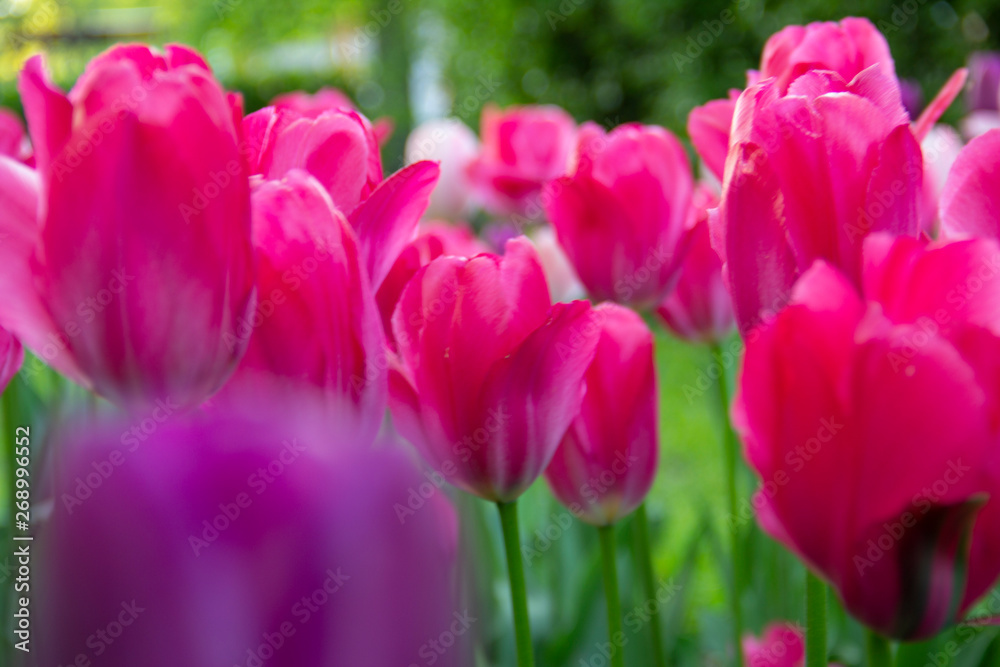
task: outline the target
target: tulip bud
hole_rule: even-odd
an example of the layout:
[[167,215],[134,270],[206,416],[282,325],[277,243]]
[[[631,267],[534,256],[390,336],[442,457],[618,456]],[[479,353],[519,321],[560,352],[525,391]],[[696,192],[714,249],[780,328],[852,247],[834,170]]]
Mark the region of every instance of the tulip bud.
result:
[[609,525],[625,517],[640,505],[651,488],[657,470],[657,404],[652,335],[638,314],[616,304],[604,303],[593,309],[594,317],[600,328],[600,336],[593,359],[583,379],[585,394],[579,413],[570,425],[554,457],[546,470],[546,477],[556,497],[581,519],[598,526]]
[[693,191],[693,178],[685,151],[674,135],[659,126],[624,125],[607,134],[595,124],[587,123],[581,128],[575,169],[570,175],[556,180],[547,187],[545,199],[546,211],[562,246],[591,297],[597,300],[611,300],[638,308],[655,308],[673,286],[689,239],[689,229],[686,222]]
[[526,238],[509,241],[502,257],[486,254],[471,258],[439,257],[418,272],[404,290],[393,317],[394,336],[399,349],[400,364],[390,370],[390,406],[398,430],[415,445],[429,465],[457,487],[491,501],[511,502],[524,492],[546,468],[583,399],[581,380],[594,354],[601,327],[587,302],[550,305],[548,289],[534,249]]
[[561,108],[554,106],[532,106],[512,107],[502,110],[493,105],[487,105],[482,112],[480,133],[482,142],[480,154],[471,167],[470,174],[481,202],[488,210],[496,214],[515,214],[536,217],[541,213],[537,200],[545,183],[566,173],[575,141],[576,125],[572,118]]
[[702,185],[696,190],[691,214],[694,221],[690,246],[683,262],[676,287],[657,309],[657,313],[674,334],[683,339],[695,342],[720,343],[729,335],[734,327],[734,320],[731,299],[722,277],[722,262],[711,245],[708,224],[709,209],[718,205],[718,199],[708,186]]

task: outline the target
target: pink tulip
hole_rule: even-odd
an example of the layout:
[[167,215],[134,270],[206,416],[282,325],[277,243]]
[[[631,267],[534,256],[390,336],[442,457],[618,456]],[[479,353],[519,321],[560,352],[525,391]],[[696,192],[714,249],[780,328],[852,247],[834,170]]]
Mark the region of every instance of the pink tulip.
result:
[[719,181],[723,179],[732,121],[740,91],[734,89],[729,91],[729,98],[713,100],[692,110],[689,115],[687,123],[687,130],[695,149],[709,171]]
[[896,81],[882,73],[876,64],[849,83],[830,71],[811,71],[796,79],[783,97],[774,78],[749,87],[738,99],[720,209],[710,220],[714,245],[724,262],[724,272],[733,297],[736,317],[743,334],[786,303],[796,278],[817,259],[823,259],[842,270],[856,284],[860,278],[862,241],[872,233],[882,231],[915,237],[920,229],[919,209],[922,195],[923,167],[920,146],[902,106]]
[[467,225],[439,223],[430,223],[421,226],[421,233],[400,254],[392,268],[376,294],[376,299],[386,335],[391,345],[395,347],[391,319],[397,305],[407,284],[421,268],[440,256],[472,257],[489,251],[486,245],[477,239],[473,231]]
[[44,362],[122,406],[164,399],[186,406],[202,402],[229,377],[244,349],[226,345],[224,339],[252,307],[254,283],[247,174],[239,146],[240,99],[224,92],[198,54],[184,47],[168,46],[162,54],[142,45],[117,46],[92,60],[68,96],[53,86],[39,56],[29,59],[20,78],[20,87],[37,160],[37,173],[0,156],[0,231],[8,237],[0,247],[0,280],[6,297],[0,302],[0,326],[7,328]]
[[17,115],[6,109],[0,108],[0,156],[5,156],[29,164],[33,162],[31,158],[31,147],[20,119]]
[[583,393],[581,381],[594,354],[600,327],[587,302],[551,305],[541,266],[529,241],[521,238],[508,242],[504,256],[485,254],[472,258],[440,257],[419,271],[405,289],[392,320],[400,355],[400,367],[390,369],[390,405],[398,430],[417,447],[429,465],[457,487],[491,501],[512,502],[544,471],[581,404]]
[[313,390],[323,397],[328,415],[363,442],[372,442],[381,425],[386,407],[387,383],[384,332],[354,232],[317,180],[300,170],[291,170],[282,180],[258,182],[253,191],[253,239],[258,265],[258,301],[256,310],[239,324],[231,345],[248,345],[245,357],[219,397],[236,402],[250,396]]
[[18,372],[23,362],[24,356],[23,349],[19,342],[7,331],[0,329],[0,392],[1,394],[10,382]]
[[958,238],[977,237],[1000,238],[1000,194],[997,177],[1000,161],[1000,129],[994,129],[972,140],[958,155],[948,175],[940,198],[941,236],[945,238]]
[[879,64],[883,75],[895,80],[894,65],[886,39],[868,19],[848,17],[838,22],[816,22],[803,26],[794,25],[788,26],[770,37],[764,47],[759,74],[761,80],[776,76],[776,84],[783,95],[793,81],[807,71],[819,69],[837,73],[841,79],[848,82],[872,65]]
[[[277,108],[289,108],[305,116],[314,118],[329,110],[358,111],[357,107],[347,94],[335,88],[325,87],[313,94],[297,91],[280,95],[274,98],[271,104]],[[383,145],[391,137],[394,127],[393,121],[389,118],[383,117],[375,120],[372,126],[372,131],[379,145]]]
[[358,237],[368,275],[375,290],[379,286],[398,255],[415,234],[418,222],[425,209],[439,174],[437,165],[429,161],[416,162],[384,180],[377,141],[369,122],[357,112],[337,109],[324,111],[314,116],[304,115],[292,108],[267,107],[250,115],[244,120],[243,127],[249,145],[251,172],[269,180],[279,180],[292,169],[304,169],[318,180],[328,192],[335,207],[346,215]]
[[642,503],[651,488],[656,474],[658,454],[657,415],[658,396],[656,392],[652,334],[639,315],[617,304],[603,303],[593,309],[594,318],[601,330],[593,359],[583,378],[585,393],[579,413],[570,425],[554,457],[546,470],[546,477],[555,496],[579,518],[597,526],[610,525],[630,514]]
[[170,667],[349,665],[410,665],[432,652],[440,666],[469,665],[460,642],[441,653],[427,643],[453,628],[475,633],[469,610],[451,600],[457,539],[455,515],[442,494],[429,498],[421,510],[404,515],[407,491],[423,481],[398,446],[371,450],[314,424],[308,413],[270,406],[249,417],[217,413],[197,419],[177,418],[131,446],[122,446],[134,425],[126,424],[59,438],[61,459],[54,510],[37,537],[44,546],[32,561],[32,625],[31,650],[40,652],[39,664]]
[[410,164],[423,160],[439,161],[441,174],[430,200],[425,217],[432,219],[461,220],[469,213],[473,193],[470,169],[479,151],[478,140],[472,130],[458,119],[439,119],[423,123],[412,131],[406,142],[406,162]]
[[680,143],[669,131],[656,126],[624,125],[607,134],[595,124],[587,123],[581,128],[576,166],[572,173],[549,184],[546,194],[546,212],[581,281],[594,299],[615,301],[640,308],[655,308],[673,286],[690,236],[686,222],[693,191],[693,178],[686,154]]
[[805,658],[805,646],[802,628],[789,623],[772,623],[764,628],[760,638],[748,634],[743,637],[742,645],[745,662],[748,667],[803,667]]
[[[777,90],[782,95],[786,94],[792,81],[810,70],[825,70],[837,73],[844,81],[849,82],[867,68],[878,63],[883,74],[900,87],[894,72],[894,64],[885,38],[867,19],[848,17],[839,23],[817,22],[802,26],[788,26],[769,38],[762,53],[760,70],[748,72],[748,87],[756,85],[761,80],[774,77]],[[741,91],[731,90],[728,99],[711,101],[691,111],[688,121],[688,132],[697,151],[716,178],[722,179],[736,99]]]
[[956,160],[965,146],[958,132],[949,125],[937,124],[928,133],[921,143],[924,162],[923,202],[921,208],[921,229],[930,236],[935,236],[939,219],[940,201],[947,179]]
[[576,137],[575,121],[561,108],[554,106],[534,106],[512,107],[502,110],[488,104],[481,113],[481,153],[469,170],[479,197],[487,208],[497,214],[515,213],[521,215],[533,212],[537,197],[547,182],[566,173]]
[[657,309],[657,313],[674,334],[683,339],[695,342],[720,343],[732,332],[734,325],[732,302],[722,276],[722,262],[711,245],[708,225],[709,209],[718,205],[718,198],[707,185],[700,185],[695,192],[691,213],[694,219],[692,237],[689,248],[680,270],[680,276],[675,288]]
[[918,240],[877,235],[866,242],[861,296],[852,280],[821,260],[799,278],[789,307],[747,337],[746,355],[733,412],[749,461],[763,484],[754,501],[761,526],[828,580],[852,615],[882,634],[901,639],[929,638],[962,617],[995,582],[1000,570],[1000,466],[997,445],[1000,403],[996,380],[1000,354],[1000,245],[989,239],[925,246]]

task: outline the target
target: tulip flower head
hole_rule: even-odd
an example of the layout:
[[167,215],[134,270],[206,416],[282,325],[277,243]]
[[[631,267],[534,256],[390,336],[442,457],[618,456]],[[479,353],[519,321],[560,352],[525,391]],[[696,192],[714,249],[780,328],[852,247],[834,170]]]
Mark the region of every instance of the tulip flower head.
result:
[[696,191],[691,213],[694,219],[692,235],[689,248],[682,265],[676,287],[658,307],[657,313],[672,332],[679,337],[689,341],[719,344],[732,332],[734,325],[732,302],[722,276],[722,263],[711,244],[708,224],[709,210],[718,205],[718,198],[707,185],[700,185]]
[[480,149],[478,140],[472,130],[458,119],[439,119],[425,122],[413,130],[407,139],[405,152],[406,162],[410,164],[424,160],[438,161],[441,169],[441,175],[430,200],[426,215],[429,219],[463,220],[469,212],[473,197],[473,184],[470,171]]
[[829,581],[853,616],[883,635],[908,640],[933,636],[962,617],[995,582],[1000,571],[1000,458],[997,447],[1000,402],[995,380],[1000,344],[1000,246],[993,240],[972,240],[926,246],[917,240],[877,235],[866,243],[861,293],[849,278],[826,262],[818,261],[798,280],[789,306],[747,338],[746,354],[733,411],[735,424],[744,438],[747,458],[764,485],[755,498],[760,525]]
[[390,404],[397,429],[419,449],[427,463],[457,487],[491,501],[509,502],[521,495],[544,471],[583,400],[582,379],[594,355],[600,329],[588,302],[550,305],[548,288],[536,254],[528,239],[520,238],[508,242],[504,256],[484,254],[472,258],[440,257],[421,269],[406,286],[392,319],[401,363],[390,371]]
[[481,147],[479,156],[470,167],[470,173],[479,199],[486,208],[496,214],[531,215],[535,210],[538,195],[547,182],[566,173],[573,148],[576,132],[575,122],[564,110],[555,106],[532,106],[512,107],[502,110],[488,104],[481,113]]
[[[85,436],[64,434],[56,444],[67,457],[65,483],[56,488],[56,504],[38,539],[46,546],[35,559],[39,592],[32,592],[32,615],[42,664],[79,664],[78,655],[100,655],[100,664],[110,667],[135,665],[209,667],[217,665],[404,665],[417,661],[422,645],[450,627],[458,610],[449,596],[457,540],[455,514],[441,495],[401,523],[391,508],[406,501],[406,490],[421,480],[399,445],[373,450],[327,429],[317,429],[309,412],[273,410],[273,400],[253,416],[215,412],[192,419],[185,415],[163,425],[132,452],[120,447],[119,435],[123,426],[102,428]],[[456,645],[437,664],[459,665],[463,651]],[[95,489],[80,481],[106,468],[104,481]]]
[[690,236],[688,214],[693,192],[693,178],[686,153],[677,138],[664,128],[633,124],[620,126],[607,134],[592,122],[581,127],[575,164],[570,174],[549,184],[544,198],[546,212],[580,280],[594,300],[609,300],[642,309],[655,308],[674,285]]
[[656,473],[658,454],[657,417],[658,396],[656,392],[652,334],[639,315],[617,304],[603,303],[594,308],[595,321],[600,324],[601,332],[594,356],[584,377],[585,395],[578,415],[574,418],[546,472],[546,478],[556,497],[583,521],[600,526],[609,525],[627,516],[641,504],[650,490]]
[[240,98],[225,93],[199,55],[186,47],[168,46],[162,54],[142,45],[121,45],[95,57],[67,96],[51,83],[40,55],[26,62],[19,84],[35,152],[37,172],[0,156],[0,230],[9,237],[0,247],[0,279],[6,295],[0,307],[0,323],[49,365],[118,404],[132,407],[164,399],[189,407],[206,399],[230,376],[245,348],[228,346],[224,340],[253,307],[254,285],[247,172],[239,144]]

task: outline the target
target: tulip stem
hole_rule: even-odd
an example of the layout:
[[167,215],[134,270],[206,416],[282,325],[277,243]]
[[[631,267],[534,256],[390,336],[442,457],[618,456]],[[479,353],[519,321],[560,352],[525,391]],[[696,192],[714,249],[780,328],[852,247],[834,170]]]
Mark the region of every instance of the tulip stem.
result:
[[616,548],[614,530],[614,524],[598,527],[601,551],[604,587],[607,607],[609,640],[611,656],[610,660],[611,667],[624,667],[623,650],[625,639],[622,629],[622,615],[616,565]]
[[719,397],[722,415],[724,455],[727,489],[728,513],[730,519],[731,575],[732,587],[730,601],[732,620],[732,638],[734,645],[735,667],[743,667],[742,645],[743,621],[741,603],[742,590],[741,571],[743,560],[742,547],[739,534],[739,522],[735,520],[738,514],[737,465],[737,441],[731,424],[729,412],[730,402],[725,373],[726,366],[720,347],[713,344],[712,351],[714,362],[718,365],[720,373],[718,383]]
[[526,593],[525,579],[520,546],[519,526],[516,500],[509,502],[497,502],[501,523],[508,567],[516,640],[518,667],[534,667],[534,662]]
[[[651,554],[646,506],[644,501],[637,509],[632,523],[634,555],[642,582],[645,595],[648,601],[655,601],[657,592]],[[653,607],[649,622],[651,629],[654,656],[653,661],[654,667],[665,667],[659,608],[658,601]]]
[[806,667],[827,667],[826,608],[827,604],[825,583],[810,570],[806,571]]
[[893,663],[892,651],[889,640],[877,633],[869,629],[866,629],[866,648],[869,667],[892,667]]

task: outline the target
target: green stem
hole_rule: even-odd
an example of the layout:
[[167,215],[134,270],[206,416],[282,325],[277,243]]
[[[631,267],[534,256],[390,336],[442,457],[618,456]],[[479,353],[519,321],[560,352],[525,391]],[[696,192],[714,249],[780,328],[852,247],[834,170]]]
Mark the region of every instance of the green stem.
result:
[[[734,519],[738,516],[737,462],[737,441],[731,424],[729,412],[730,399],[726,384],[725,366],[720,347],[713,344],[712,349],[713,357],[721,372],[717,385],[722,413],[724,456],[727,489],[728,515]],[[741,603],[742,587],[741,568],[743,564],[742,546],[739,537],[739,522],[733,520],[731,524],[730,533],[731,560],[732,566],[731,573],[732,589],[730,599],[730,609],[732,617],[732,639],[734,643],[735,663],[737,667],[743,666],[742,646],[743,622]]]
[[824,582],[807,569],[806,578],[806,667],[827,667],[826,608],[826,588]]
[[[646,601],[656,600],[656,584],[652,562],[647,513],[645,503],[642,503],[636,511],[631,525],[634,541],[633,546],[636,563],[641,578]],[[651,605],[653,609],[649,621],[653,646],[653,667],[665,667],[663,644],[659,610],[660,604]]]
[[498,502],[497,506],[499,511],[506,553],[512,602],[518,661],[518,667],[533,667],[534,663],[523,566],[521,553],[517,509],[517,500],[509,502]]
[[893,662],[892,650],[889,640],[870,629],[866,629],[866,648],[869,667],[893,667]]
[[616,566],[616,550],[613,524],[605,526],[598,527],[602,557],[603,577],[607,608],[609,637],[611,656],[611,667],[624,667],[623,651],[624,641],[624,634],[622,630],[622,615]]

